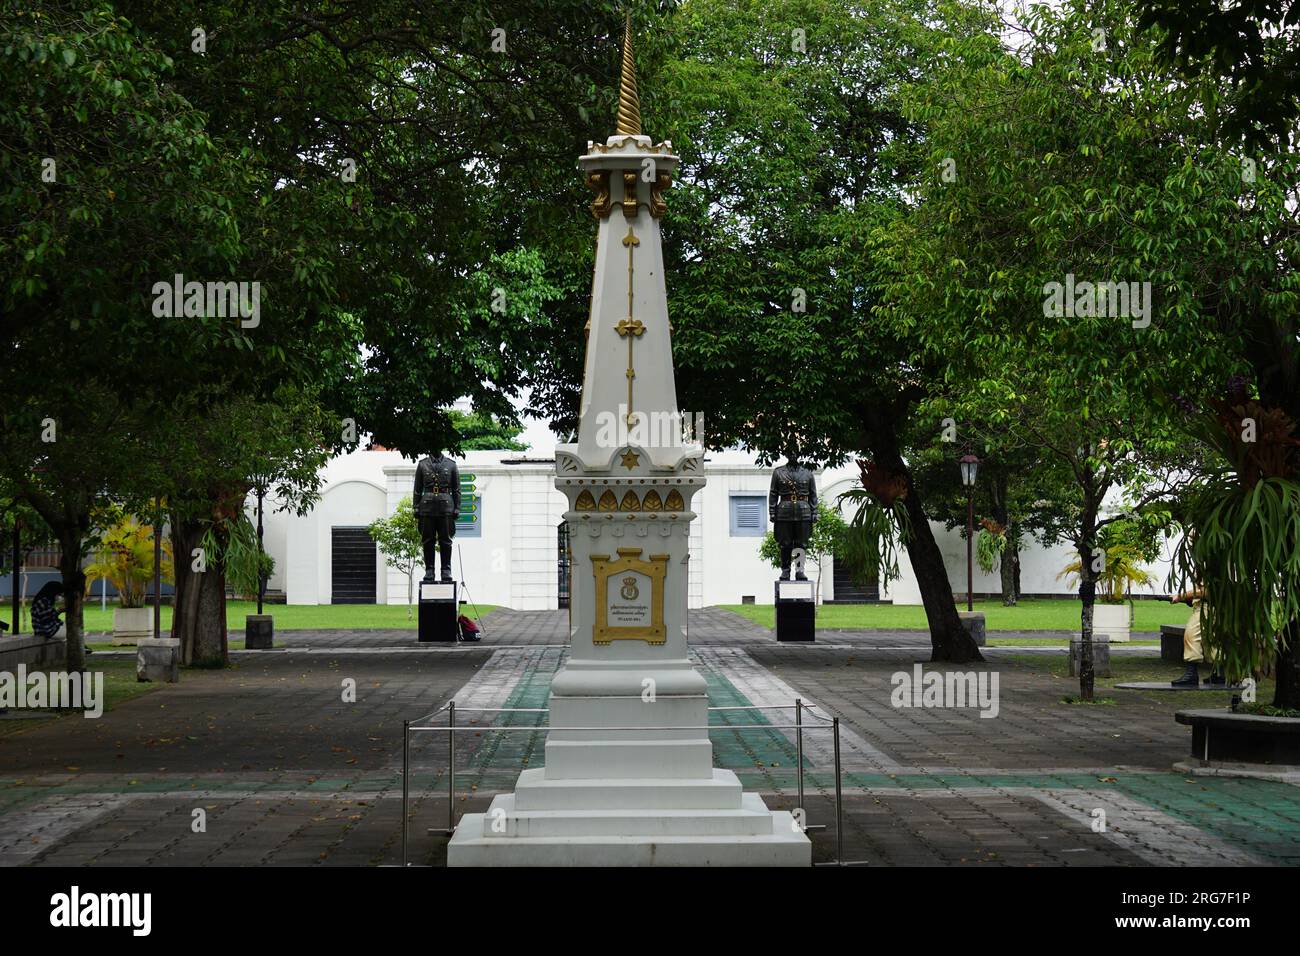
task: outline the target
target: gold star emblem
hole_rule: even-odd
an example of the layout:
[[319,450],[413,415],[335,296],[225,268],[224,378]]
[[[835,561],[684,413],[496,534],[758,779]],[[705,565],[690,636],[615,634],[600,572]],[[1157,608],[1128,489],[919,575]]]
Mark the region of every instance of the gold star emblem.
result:
[[638,454],[629,448],[625,452],[621,457],[621,462],[623,466],[629,470],[633,469],[639,465],[639,458]]

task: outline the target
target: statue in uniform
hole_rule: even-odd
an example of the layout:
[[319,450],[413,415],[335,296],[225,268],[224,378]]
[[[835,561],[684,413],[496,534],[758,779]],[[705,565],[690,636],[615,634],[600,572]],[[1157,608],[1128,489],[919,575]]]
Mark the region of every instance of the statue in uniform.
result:
[[[817,513],[817,494],[813,472],[800,463],[797,450],[793,450],[788,454],[786,464],[775,469],[772,476],[769,497],[769,516],[774,528],[774,535],[780,550],[781,580],[790,580],[793,550],[806,548]],[[795,575],[795,580],[808,580],[801,566]]]
[[413,496],[413,508],[416,515],[423,545],[425,573],[424,582],[434,582],[435,555],[441,557],[441,582],[453,582],[451,567],[452,543],[461,503],[460,479],[457,465],[440,451],[419,461],[416,469]]

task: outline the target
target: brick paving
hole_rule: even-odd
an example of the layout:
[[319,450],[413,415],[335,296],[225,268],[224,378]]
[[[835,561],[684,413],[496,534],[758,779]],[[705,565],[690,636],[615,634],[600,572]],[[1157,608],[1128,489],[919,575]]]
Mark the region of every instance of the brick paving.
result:
[[[568,614],[498,610],[487,616],[481,645],[418,645],[413,631],[290,631],[277,633],[277,651],[238,653],[228,671],[184,671],[182,681],[120,704],[97,721],[65,716],[0,737],[0,865],[359,865],[400,862],[402,724],[456,699],[469,732],[457,736],[457,813],[484,809],[493,793],[511,788],[519,770],[544,762],[544,731],[492,733],[490,725],[536,726],[544,715],[470,713],[469,707],[544,707],[550,677],[564,660]],[[1160,693],[1115,692],[1115,704],[1079,707],[1060,702],[1074,686],[1032,660],[1061,648],[992,648],[972,671],[999,675],[998,715],[982,719],[977,709],[893,707],[891,678],[926,657],[929,636],[918,632],[820,632],[817,645],[780,645],[769,631],[725,610],[707,609],[690,615],[692,650],[715,706],[788,704],[795,695],[842,720],[845,858],[879,865],[992,864],[1051,866],[1300,862],[1300,789],[1287,783],[1185,775],[1170,770],[1189,750],[1188,731],[1171,719],[1180,702]],[[714,712],[715,763],[735,770],[775,808],[792,809],[799,803],[792,734],[778,729],[727,729],[736,723],[787,724],[790,712]],[[412,734],[410,860],[443,863],[447,825],[447,734],[434,731]],[[810,729],[804,740],[805,800],[817,862],[834,859],[834,779],[829,736]],[[1158,649],[1129,646],[1116,652],[1155,659]],[[343,701],[344,681],[355,681],[356,703]]]

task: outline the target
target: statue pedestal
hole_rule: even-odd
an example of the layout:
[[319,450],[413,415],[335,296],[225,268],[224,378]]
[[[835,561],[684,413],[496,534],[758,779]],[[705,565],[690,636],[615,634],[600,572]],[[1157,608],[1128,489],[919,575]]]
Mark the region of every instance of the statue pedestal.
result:
[[778,580],[775,584],[775,627],[776,637],[779,642],[811,642],[815,640],[815,620],[816,606],[813,581],[782,581]]
[[456,582],[421,582],[418,615],[418,642],[456,642],[459,638],[459,606]]

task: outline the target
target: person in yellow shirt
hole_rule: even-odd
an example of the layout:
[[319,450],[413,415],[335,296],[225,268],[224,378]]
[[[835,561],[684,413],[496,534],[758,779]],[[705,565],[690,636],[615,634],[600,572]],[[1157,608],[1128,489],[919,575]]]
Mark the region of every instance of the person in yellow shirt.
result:
[[1221,672],[1213,669],[1214,663],[1212,651],[1204,646],[1201,637],[1201,624],[1204,605],[1204,592],[1200,587],[1170,597],[1171,603],[1187,603],[1192,607],[1192,613],[1184,630],[1184,660],[1187,665],[1183,675],[1171,682],[1172,687],[1200,687],[1199,663],[1204,662],[1210,664],[1212,670],[1207,682],[1210,686],[1225,686],[1225,679]]

